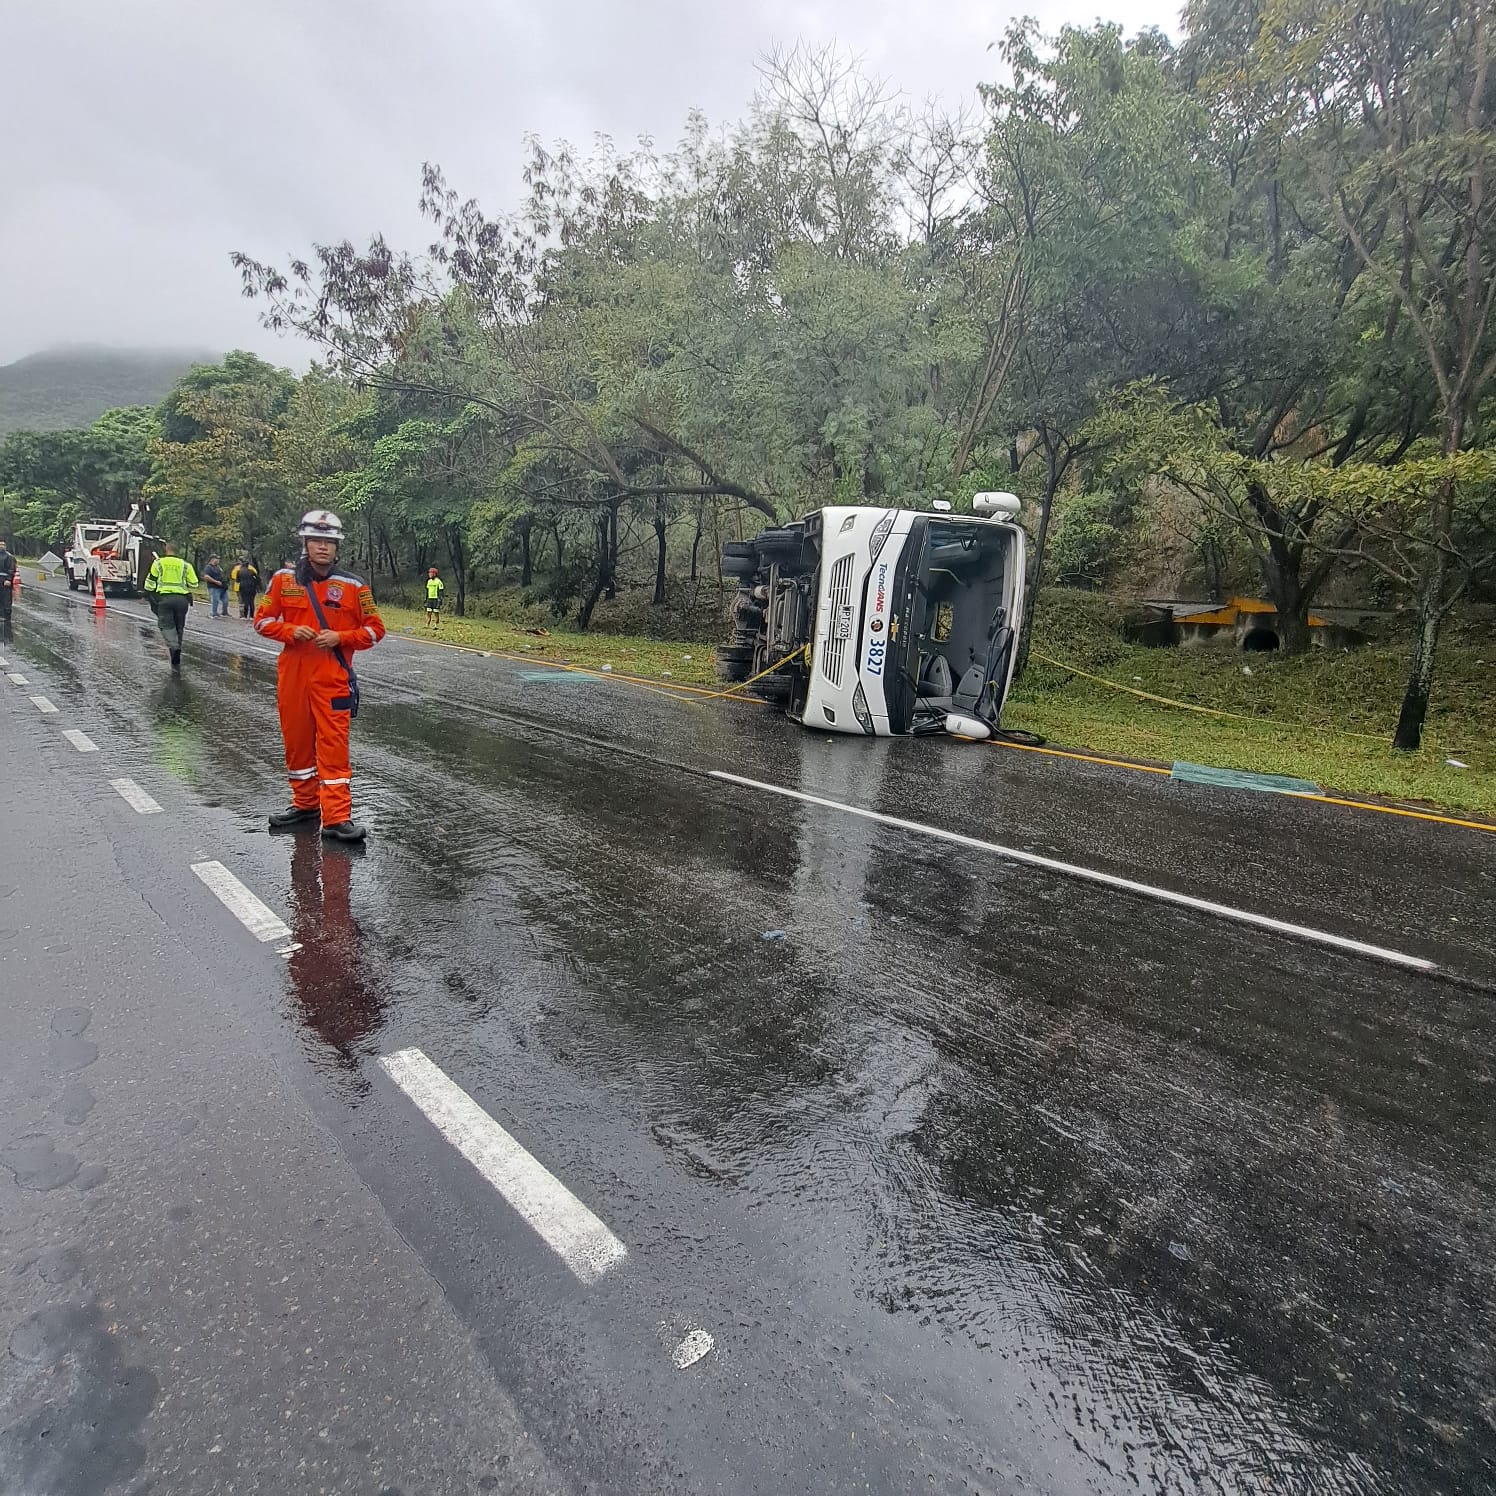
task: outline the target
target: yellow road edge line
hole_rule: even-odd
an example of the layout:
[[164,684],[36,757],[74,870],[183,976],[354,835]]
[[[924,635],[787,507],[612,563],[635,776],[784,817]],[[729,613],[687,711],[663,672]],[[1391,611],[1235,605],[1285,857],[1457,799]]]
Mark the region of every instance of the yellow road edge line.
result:
[[1282,791],[1292,798],[1297,798],[1388,815],[1418,819],[1496,834],[1496,825],[1427,812],[1352,800],[1324,794],[1295,791]]
[[[1430,812],[1354,800],[1321,793],[1302,791],[1278,791],[1290,797],[1381,814],[1417,819],[1496,834],[1496,825]],[[1067,750],[994,740],[989,745],[1071,759],[1142,772],[1148,772],[1172,777],[1172,768],[1092,755]]]
[[1121,767],[1142,772],[1171,775],[1172,770],[1167,767],[1144,764],[1044,746],[1014,743],[999,739],[990,741],[990,746],[1000,747],[1110,766]]

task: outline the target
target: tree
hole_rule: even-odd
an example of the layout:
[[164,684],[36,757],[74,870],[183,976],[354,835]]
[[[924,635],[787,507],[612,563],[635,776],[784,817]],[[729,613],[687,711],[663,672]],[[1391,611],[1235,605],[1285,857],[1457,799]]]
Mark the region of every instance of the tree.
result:
[[699,547],[825,503],[925,504],[1009,485],[1036,502],[1030,602],[1038,595],[1058,492],[1080,483],[1092,524],[1066,566],[1089,577],[1106,570],[1105,549],[1160,476],[1191,495],[1210,535],[1241,534],[1256,556],[1288,650],[1306,647],[1308,606],[1341,565],[1407,578],[1406,559],[1423,566],[1424,655],[1457,588],[1481,583],[1484,510],[1447,465],[1448,493],[1429,492],[1426,440],[1460,408],[1458,451],[1477,446],[1489,337],[1489,30],[1465,0],[1446,0],[1463,56],[1445,55],[1427,4],[1376,0],[1366,19],[1341,0],[1192,0],[1182,44],[1099,25],[1046,38],[1026,22],[1001,42],[1008,81],[983,90],[984,120],[913,111],[832,48],[771,52],[749,116],[719,132],[694,113],[674,149],[529,143],[519,211],[498,217],[425,168],[420,202],[437,242],[425,255],[402,255],[382,239],[328,244],[283,269],[233,257],[269,325],[299,331],[327,361],[299,383],[242,353],[188,377],[163,407],[157,489],[183,526],[206,539],[319,500],[346,509],[370,571],[391,576],[442,559],[464,607],[473,589],[510,571],[584,622],[621,585],[648,585],[663,606],[675,565],[696,575]]
[[215,365],[195,365],[178,380],[157,409],[161,440],[184,445],[205,435],[203,412],[212,409],[211,397],[224,396],[231,401],[250,388],[262,392],[256,401],[268,419],[273,421],[285,410],[297,385],[289,370],[276,368],[252,353],[236,349]]
[[91,514],[101,518],[122,518],[139,496],[148,467],[147,447],[156,429],[149,409],[122,409],[105,413],[93,427],[70,431],[12,433],[0,447],[0,481],[29,499],[45,496],[74,501]]
[[[374,437],[376,402],[370,392],[357,390],[348,382],[315,365],[297,383],[283,413],[277,418],[272,435],[275,456],[294,510],[327,507],[339,511],[350,509],[350,498],[369,459]],[[372,576],[389,550],[388,537],[379,530],[377,512],[372,505],[364,510],[363,565]],[[358,564],[360,537],[350,524],[345,553],[351,566]]]
[[[316,268],[297,260],[286,274],[236,253],[247,294],[265,300],[267,325],[294,329],[325,350],[333,367],[376,388],[477,405],[488,411],[511,443],[530,435],[543,440],[580,472],[613,490],[617,498],[730,494],[773,518],[773,501],[726,475],[672,426],[650,421],[651,412],[597,384],[596,345],[584,336],[607,305],[589,294],[594,266],[621,272],[636,259],[638,233],[650,209],[643,178],[652,167],[650,158],[608,156],[583,164],[565,147],[552,154],[532,141],[527,209],[513,226],[487,216],[475,200],[460,200],[434,165],[425,169],[420,207],[438,228],[440,241],[428,262],[394,254],[378,235],[362,255],[349,242],[315,248]],[[625,472],[642,437],[690,471],[661,481]],[[484,357],[454,360],[449,350],[478,346]],[[636,349],[631,368],[650,367]]]
[[[800,144],[806,159],[797,177],[805,189],[796,206],[799,218],[814,237],[842,259],[865,260],[893,246],[889,230],[890,198],[912,122],[886,83],[868,77],[854,60],[839,53],[834,43],[816,49],[802,43],[791,49],[774,47],[759,64],[763,83],[756,105]],[[938,196],[943,175],[937,167],[927,186]]]
[[[1481,400],[1496,372],[1490,315],[1496,294],[1496,142],[1492,138],[1494,22],[1485,0],[1357,0],[1276,0],[1265,10],[1252,60],[1279,90],[1282,149],[1300,163],[1332,222],[1348,238],[1362,273],[1410,323],[1437,391],[1440,451],[1449,460],[1467,447]],[[1419,621],[1393,746],[1409,752],[1419,747],[1433,679],[1438,638],[1449,583],[1457,483],[1452,465],[1428,499],[1418,597]]]
[[[1173,390],[1186,403],[1209,398],[1207,443],[1226,442],[1241,461],[1214,470],[1227,479],[1203,514],[1206,533],[1228,524],[1245,536],[1263,571],[1264,588],[1278,610],[1280,648],[1291,653],[1309,648],[1308,604],[1339,564],[1349,533],[1315,534],[1329,519],[1315,473],[1296,475],[1282,471],[1281,462],[1335,467],[1365,460],[1394,464],[1422,432],[1433,408],[1430,381],[1420,376],[1397,304],[1359,283],[1358,259],[1346,230],[1313,211],[1300,163],[1283,151],[1279,103],[1271,82],[1250,60],[1267,0],[1194,0],[1188,11],[1190,33],[1176,59],[1181,79],[1203,104],[1210,124],[1202,145],[1221,185],[1224,208],[1204,242],[1217,245],[1214,273],[1223,286],[1217,330],[1205,349],[1215,380]],[[1361,214],[1363,231],[1379,235],[1375,220]]]
[[1467,449],[1448,455],[1436,452],[1434,442],[1426,442],[1397,465],[1351,464],[1331,473],[1324,484],[1327,503],[1356,510],[1355,544],[1342,552],[1347,559],[1371,568],[1407,595],[1421,598],[1435,542],[1426,523],[1432,497],[1449,498],[1449,531],[1438,543],[1446,579],[1440,614],[1445,618],[1482,580],[1496,575],[1496,453],[1489,448]]
[[220,366],[197,366],[179,381],[161,406],[162,436],[151,444],[152,471],[144,492],[156,511],[155,529],[183,540],[197,553],[215,549],[257,554],[262,544],[283,545],[293,531],[295,502],[287,488],[277,449],[277,429],[296,387],[294,378],[249,354],[230,354]]
[[149,407],[122,407],[105,412],[88,428],[89,470],[84,485],[99,514],[122,518],[141,497],[150,469],[150,446],[160,431],[156,415]]
[[106,412],[91,426],[80,430],[12,433],[0,446],[0,488],[10,493],[17,533],[52,544],[82,518],[122,519],[140,498],[150,469],[149,447],[157,431],[154,413],[146,407],[125,407]]
[[379,502],[400,528],[413,537],[427,558],[439,546],[455,584],[457,616],[465,615],[469,577],[470,525],[478,500],[486,493],[496,464],[493,449],[494,433],[490,413],[470,404],[447,421],[429,416],[408,416],[374,441],[365,467],[344,488],[348,509],[356,513],[372,502]]
[[1023,639],[1029,638],[1055,495],[1074,462],[1087,448],[1086,423],[1108,390],[1149,374],[1195,382],[1202,363],[1201,334],[1220,293],[1198,251],[1201,223],[1211,211],[1213,181],[1199,160],[1202,112],[1169,72],[1167,45],[1153,33],[1126,45],[1118,27],[1068,28],[1046,45],[1030,21],[1012,27],[1002,47],[1013,81],[982,90],[992,116],[982,172],[983,214],[1006,262],[999,311],[987,317],[986,349],[961,458],[981,432],[1000,432],[1014,472],[1031,460],[1040,461],[1039,510]]
[[[1190,494],[1203,510],[1206,524],[1225,523],[1245,538],[1261,571],[1264,589],[1276,610],[1279,647],[1284,653],[1302,653],[1309,648],[1309,604],[1345,554],[1368,503],[1364,484],[1329,481],[1335,465],[1323,459],[1315,466],[1290,447],[1261,456],[1242,451],[1213,404],[1177,405],[1159,383],[1142,383],[1116,394],[1083,432],[1096,453],[1092,476],[1132,492],[1158,480]],[[1356,464],[1353,471],[1360,475],[1367,465]]]

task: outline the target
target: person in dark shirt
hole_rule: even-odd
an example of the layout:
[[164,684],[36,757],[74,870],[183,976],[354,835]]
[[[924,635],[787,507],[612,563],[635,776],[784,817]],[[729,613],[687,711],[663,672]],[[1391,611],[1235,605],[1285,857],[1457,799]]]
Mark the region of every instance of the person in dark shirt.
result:
[[0,538],[0,620],[8,624],[11,618],[16,574],[16,561],[14,556],[9,552],[5,541]]
[[216,554],[210,556],[201,576],[210,593],[210,617],[215,619],[221,616],[228,618],[228,580],[220,563],[220,559]]

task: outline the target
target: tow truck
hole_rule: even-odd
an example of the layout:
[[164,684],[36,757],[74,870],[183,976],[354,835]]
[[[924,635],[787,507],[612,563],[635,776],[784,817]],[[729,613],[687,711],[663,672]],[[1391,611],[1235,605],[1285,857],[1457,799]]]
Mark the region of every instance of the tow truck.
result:
[[148,533],[148,512],[143,505],[136,504],[124,520],[97,519],[80,521],[74,527],[72,541],[64,555],[64,565],[70,590],[93,590],[97,578],[106,595],[113,592],[132,597],[141,591],[152,561],[158,552],[160,541]]
[[717,651],[718,676],[782,707],[790,718],[809,729],[880,737],[942,732],[981,739],[995,734],[1012,679],[1024,606],[1026,542],[1013,493],[977,494],[970,514],[873,507],[824,507],[724,548],[723,574],[737,579],[732,639]]

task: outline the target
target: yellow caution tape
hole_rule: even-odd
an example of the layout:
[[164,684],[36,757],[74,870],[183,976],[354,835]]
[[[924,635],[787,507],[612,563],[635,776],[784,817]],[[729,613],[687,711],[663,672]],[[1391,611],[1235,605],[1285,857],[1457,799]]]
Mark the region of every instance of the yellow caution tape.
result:
[[1388,735],[1365,734],[1344,729],[1313,724],[1290,722],[1275,718],[1245,714],[1201,706],[1141,690],[1092,674],[1073,665],[1053,658],[1035,650],[1030,650],[1030,656],[1075,675],[1132,696],[1174,708],[1208,716],[1296,730],[1310,730],[1376,742],[1386,742]]
[[752,677],[725,690],[701,694],[699,698],[705,700],[733,698],[759,681],[800,657],[809,657],[809,646],[800,646],[784,657]]

